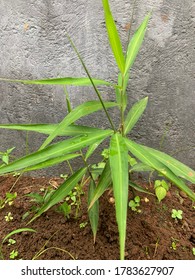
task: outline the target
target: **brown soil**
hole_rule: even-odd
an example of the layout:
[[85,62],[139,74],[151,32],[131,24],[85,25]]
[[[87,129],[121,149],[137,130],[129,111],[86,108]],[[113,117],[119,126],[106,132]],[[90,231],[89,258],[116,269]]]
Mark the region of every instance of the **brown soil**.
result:
[[[54,207],[45,213],[27,226],[26,224],[30,217],[22,221],[22,216],[28,211],[32,205],[31,199],[23,195],[33,192],[40,192],[40,188],[45,188],[51,185],[56,186],[63,180],[59,178],[47,179],[49,178],[40,178],[22,177],[13,188],[13,192],[16,191],[18,196],[11,207],[7,204],[4,208],[0,210],[0,240],[12,230],[25,227],[29,227],[35,229],[36,233],[25,232],[12,236],[16,241],[16,244],[10,246],[5,242],[2,247],[3,254],[5,259],[9,259],[9,255],[12,250],[18,250],[19,254],[17,259],[31,259],[43,248],[47,250],[38,258],[41,259],[51,260],[70,259],[73,257],[80,260],[115,260],[119,258],[118,232],[115,217],[115,211],[111,192],[106,192],[100,201],[100,216],[98,232],[95,245],[93,242],[93,237],[87,215],[87,204],[85,200],[86,194],[82,198],[82,205],[79,218],[70,217],[70,219],[66,219],[62,213],[58,213]],[[126,259],[130,259],[139,260],[143,259],[176,260],[189,260],[195,259],[191,249],[195,247],[195,211],[191,201],[186,195],[174,187],[171,187],[166,198],[159,204],[155,196],[141,193],[137,193],[141,198],[140,214],[128,209],[127,231],[126,248]],[[0,195],[3,199],[9,191],[16,179],[13,177],[0,177]],[[175,221],[171,216],[171,209],[183,210],[183,220]],[[9,222],[5,222],[5,217],[9,211],[13,216],[13,220]],[[80,228],[80,223],[88,222],[84,228]],[[176,248],[172,248],[172,242],[175,242]],[[132,199],[134,194],[130,193]]]

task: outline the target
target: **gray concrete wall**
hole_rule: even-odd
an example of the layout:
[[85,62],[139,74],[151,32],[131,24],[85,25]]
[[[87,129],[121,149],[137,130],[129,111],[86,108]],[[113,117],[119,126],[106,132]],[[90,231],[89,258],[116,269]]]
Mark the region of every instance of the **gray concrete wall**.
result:
[[[131,136],[140,142],[158,149],[163,136],[167,131],[162,150],[174,155],[180,160],[194,168],[195,164],[194,158],[195,152],[194,122],[195,118],[194,77],[195,62],[194,53],[195,0],[137,0],[136,4],[132,32],[136,29],[147,13],[153,8],[153,12],[142,48],[132,70],[128,92],[130,104],[145,96],[149,96],[149,104],[144,116],[133,131]],[[117,71],[107,38],[101,1],[93,0],[0,0],[0,77],[18,79],[34,79],[69,76],[86,76],[82,67],[64,34],[65,29],[69,32],[81,54],[92,76],[116,82]],[[66,108],[63,90],[61,87],[13,84],[0,82],[0,123],[41,123],[58,122],[63,119],[66,112]],[[134,0],[109,0],[121,36],[124,48],[126,46],[128,33],[127,26],[130,20]],[[0,151],[15,146],[15,156],[25,154],[26,133],[0,130]],[[73,106],[96,97],[94,91],[89,88],[83,88],[69,87],[71,102]],[[85,124],[107,127],[107,122],[103,120],[104,116],[103,112],[84,119]],[[41,144],[44,138],[40,135],[29,133],[29,151],[35,151]],[[64,171],[64,165],[59,168],[50,169],[47,174],[58,174]],[[105,95],[105,99],[113,99],[113,94],[109,88]],[[113,116],[117,122],[118,118],[114,111]]]

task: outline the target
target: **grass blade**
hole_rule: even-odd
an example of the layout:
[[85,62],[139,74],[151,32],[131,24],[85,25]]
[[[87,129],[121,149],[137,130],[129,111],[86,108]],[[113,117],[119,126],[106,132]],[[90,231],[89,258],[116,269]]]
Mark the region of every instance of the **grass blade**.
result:
[[110,9],[109,2],[108,0],[102,0],[104,10],[106,25],[107,30],[110,44],[112,50],[118,67],[122,74],[124,73],[125,65],[125,60],[120,39],[115,23]]
[[[90,209],[89,208],[88,214],[91,226],[92,232],[93,232],[94,242],[94,244],[96,240],[97,228],[98,230],[99,213],[99,202],[97,199],[96,201]],[[88,196],[88,205],[90,205],[95,192],[96,188],[95,184],[93,180],[92,179],[89,187]]]
[[93,196],[89,205],[88,209],[90,209],[93,205],[101,196],[105,191],[111,184],[112,181],[111,176],[111,171],[109,162],[108,160],[101,175],[97,186],[94,192]]
[[193,170],[189,167],[179,161],[168,155],[160,151],[144,146],[142,147],[146,150],[153,156],[158,160],[168,167],[174,173],[179,177],[180,177],[190,182],[195,184],[195,171]]
[[150,16],[151,14],[149,13],[145,18],[133,36],[128,46],[127,51],[125,66],[124,76],[125,75],[126,75],[130,69],[133,64],[138,53],[145,35],[146,30]]
[[81,179],[84,174],[86,173],[87,169],[88,168],[81,168],[70,177],[61,185],[59,187],[51,196],[49,200],[44,204],[34,216],[28,223],[28,224],[30,223],[53,206],[63,200],[70,192],[76,185]]
[[[90,86],[92,85],[90,79],[88,78],[79,78],[69,77],[66,77],[62,78],[53,78],[49,79],[33,80],[21,80],[15,79],[17,80],[11,79],[6,79],[0,78],[1,81],[13,82],[17,82],[25,84],[30,84],[49,85],[62,85],[81,86]],[[92,78],[93,81],[95,85],[112,85],[108,82],[103,80],[97,79]]]
[[125,135],[130,132],[137,122],[145,110],[146,107],[148,102],[148,97],[146,97],[142,99],[134,104],[130,110],[126,118],[125,123],[125,127],[124,131]]
[[143,147],[143,146],[136,143],[135,142],[128,139],[125,139],[126,144],[130,152],[141,161],[156,170],[164,176],[166,177],[183,191],[193,200],[195,200],[195,193],[188,187],[185,184],[181,179],[170,170],[168,166],[164,164],[156,158]]
[[[57,128],[59,124],[0,124],[0,128],[5,129],[17,130],[24,131],[30,131],[45,134],[49,135],[53,133]],[[70,125],[66,127],[66,128],[59,131],[59,135],[58,133],[57,136],[77,136],[83,134],[91,134],[100,132],[100,134],[102,130],[100,129],[86,126],[76,125]]]
[[110,144],[110,162],[111,174],[113,183],[114,197],[115,199],[116,217],[119,232],[120,250],[120,259],[123,260],[124,258],[125,247],[126,231],[127,206],[128,198],[128,186],[129,182],[128,175],[128,151],[124,139],[121,135],[117,133],[112,136]]
[[140,192],[152,195],[154,195],[154,194],[148,191],[139,185],[131,181],[129,181],[129,185],[134,189]]
[[21,229],[17,229],[12,231],[3,238],[2,243],[3,243],[10,237],[15,234],[20,233],[26,231],[30,232],[34,232],[34,233],[37,231],[30,228],[19,228]]
[[0,168],[0,175],[1,175],[30,167],[48,160],[53,158],[81,150],[83,148],[88,146],[101,139],[104,139],[110,136],[113,132],[112,132],[105,130],[100,133],[100,132],[89,135],[81,135],[80,137],[76,137],[62,141],[58,143],[49,146],[44,149],[38,151],[21,158],[7,165]]
[[[73,109],[62,121],[57,127],[49,136],[44,142],[40,148],[41,149],[45,148],[46,146],[50,144],[53,139],[58,135],[60,131],[65,129],[68,126],[80,118],[95,112],[103,109],[100,101],[88,101],[90,102],[86,102]],[[104,106],[107,108],[111,108],[112,107],[117,106],[117,104],[113,102],[104,102]]]

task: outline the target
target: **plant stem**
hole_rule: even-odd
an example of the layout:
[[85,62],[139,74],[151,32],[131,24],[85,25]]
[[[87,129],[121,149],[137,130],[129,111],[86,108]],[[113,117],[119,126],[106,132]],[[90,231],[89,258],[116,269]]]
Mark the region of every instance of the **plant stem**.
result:
[[66,31],[66,34],[65,34],[74,50],[76,53],[87,75],[90,80],[93,87],[100,101],[103,108],[103,110],[104,110],[108,120],[109,121],[112,128],[116,133],[116,131],[114,125],[110,116],[104,104],[104,102],[102,98],[100,93],[95,85],[91,76],[84,62],[77,49],[75,45],[70,37]]

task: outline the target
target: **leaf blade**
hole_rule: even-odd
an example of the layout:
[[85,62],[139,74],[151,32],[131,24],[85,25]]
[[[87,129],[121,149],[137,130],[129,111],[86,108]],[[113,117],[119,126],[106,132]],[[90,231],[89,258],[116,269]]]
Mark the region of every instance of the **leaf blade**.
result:
[[[97,228],[98,230],[99,213],[99,202],[100,201],[96,200],[92,207],[89,209],[88,214],[91,226],[92,232],[93,232],[94,242],[94,244],[96,240]],[[93,198],[96,188],[95,184],[93,180],[91,180],[89,188],[88,197],[88,205],[92,204],[91,203],[91,199]]]
[[43,149],[26,156],[19,159],[7,165],[0,168],[0,175],[1,175],[18,170],[24,169],[50,159],[56,157],[75,152],[96,142],[100,139],[104,139],[110,136],[113,132],[107,131],[105,129],[105,131],[92,134],[78,137],[71,138],[51,145]]
[[130,132],[137,122],[142,115],[146,108],[148,101],[148,97],[145,97],[134,104],[128,113],[126,117],[124,127],[125,125],[124,131],[125,135]]
[[64,199],[69,193],[76,185],[85,173],[86,173],[87,169],[88,168],[82,168],[77,171],[64,182],[51,196],[49,200],[44,204],[34,216],[28,223],[28,224],[30,223],[53,206]]
[[140,145],[131,140],[127,139],[125,139],[126,144],[131,153],[141,161],[146,164],[150,166],[162,174],[162,175],[166,177],[183,191],[193,200],[195,200],[195,194],[190,188],[186,186],[184,182],[171,171],[168,167],[158,160],[156,158]]
[[[17,82],[25,84],[29,84],[48,85],[62,85],[81,86],[92,86],[91,81],[89,78],[83,77],[65,77],[61,78],[55,78],[36,80],[20,80],[6,79],[0,78],[0,80],[10,82]],[[95,85],[111,85],[109,82],[99,79],[92,78],[93,81]]]
[[120,250],[120,259],[124,259],[125,244],[126,236],[126,223],[127,213],[128,191],[128,185],[129,181],[128,176],[128,151],[124,139],[120,134],[116,133],[111,137],[110,146],[110,162],[111,174],[113,183],[114,197],[115,199],[116,217],[119,232]]
[[106,26],[108,34],[110,45],[114,55],[116,62],[121,73],[124,73],[125,65],[125,61],[121,43],[120,39],[115,23],[110,9],[109,2],[108,0],[102,0],[104,11]]
[[127,50],[127,54],[126,58],[124,75],[126,75],[129,70],[133,64],[138,53],[144,38],[145,34],[149,19],[151,14],[149,13],[144,19],[140,26],[139,27],[134,34],[128,46]]
[[172,157],[160,151],[153,149],[149,147],[144,146],[143,148],[145,149],[157,159],[169,167],[172,171],[174,173],[178,176],[185,179],[190,182],[193,183],[195,183],[195,171],[193,170],[189,167]]
[[[82,117],[103,109],[102,105],[100,101],[90,101],[82,104],[72,110],[59,124],[56,129],[57,130],[54,130],[44,142],[41,146],[40,149],[46,148],[45,147],[49,144],[50,144],[53,139],[57,136],[62,129],[64,129],[71,124]],[[110,108],[116,106],[117,106],[117,104],[113,102],[105,102],[104,104],[106,108]]]
[[108,188],[112,181],[111,176],[111,171],[109,162],[108,160],[101,175],[97,186],[94,192],[93,196],[89,205],[88,209],[90,209],[96,201],[97,200],[98,200],[105,191]]

